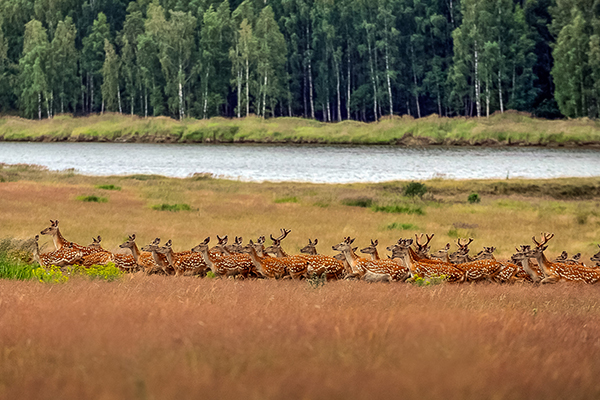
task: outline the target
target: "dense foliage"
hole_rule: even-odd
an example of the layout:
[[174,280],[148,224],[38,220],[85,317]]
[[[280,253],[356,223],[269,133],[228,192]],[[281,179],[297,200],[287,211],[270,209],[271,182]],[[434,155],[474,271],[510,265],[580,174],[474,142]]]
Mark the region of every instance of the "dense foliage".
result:
[[81,114],[111,111],[141,115],[165,115],[181,119],[186,117],[205,118],[213,116],[242,117],[251,113],[262,116],[301,116],[328,121],[351,119],[370,121],[392,114],[420,117],[431,114],[481,116],[508,109],[528,111],[542,117],[597,117],[600,95],[600,0],[260,0],[139,0],[135,1],[117,0],[0,0],[0,110],[34,118],[50,118],[56,113],[69,112]]

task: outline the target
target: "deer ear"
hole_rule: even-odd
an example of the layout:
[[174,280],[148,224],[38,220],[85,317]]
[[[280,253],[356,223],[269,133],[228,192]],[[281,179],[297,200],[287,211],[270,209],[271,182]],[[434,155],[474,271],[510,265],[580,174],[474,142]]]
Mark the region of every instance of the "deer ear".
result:
[[36,240],[34,241],[38,241],[39,239],[39,235],[36,235],[34,239]]
[[254,245],[253,241],[252,240],[251,238],[249,242],[250,245]]
[[136,238],[136,235],[134,234],[133,234],[129,237],[133,240],[137,239]]
[[318,239],[315,239],[313,244],[316,246],[318,242]]
[[354,243],[354,242],[356,238],[352,239],[351,239],[349,243],[350,244]]
[[208,238],[205,238],[204,242],[202,243],[207,244],[210,242],[210,237],[206,237]]

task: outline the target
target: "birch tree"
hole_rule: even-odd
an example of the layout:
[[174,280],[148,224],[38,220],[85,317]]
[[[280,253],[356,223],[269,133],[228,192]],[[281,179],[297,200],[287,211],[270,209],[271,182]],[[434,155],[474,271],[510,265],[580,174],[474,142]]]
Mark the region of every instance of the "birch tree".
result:
[[[25,25],[23,53],[19,63],[19,68],[20,72],[19,79],[19,101],[23,111],[27,117],[32,117],[37,114],[38,119],[42,119],[42,101],[48,98],[47,94],[48,88],[47,69],[49,45],[46,29],[42,25],[40,21],[32,20]],[[47,115],[51,116],[48,110]]]

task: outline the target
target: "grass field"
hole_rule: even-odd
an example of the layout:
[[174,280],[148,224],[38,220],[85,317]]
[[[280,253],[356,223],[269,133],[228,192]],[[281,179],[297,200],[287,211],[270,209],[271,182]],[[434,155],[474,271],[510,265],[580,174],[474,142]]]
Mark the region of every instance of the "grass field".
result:
[[[353,281],[330,282],[315,288],[305,281],[247,281],[132,275],[108,282],[75,276],[66,283],[53,284],[30,281],[0,280],[0,398],[73,399],[191,399],[202,398],[295,399],[362,399],[385,398],[434,399],[490,398],[495,399],[588,399],[600,396],[600,287],[564,284],[545,286],[474,284],[419,287],[408,284],[371,284]],[[540,180],[459,181],[435,180],[421,182],[428,188],[422,199],[403,195],[408,182],[340,185],[226,181],[203,176],[181,179],[153,176],[93,177],[67,172],[50,172],[39,167],[0,165],[0,238],[30,239],[56,218],[66,239],[85,244],[102,234],[104,247],[113,250],[133,232],[141,246],[157,237],[173,240],[175,250],[189,249],[211,235],[243,235],[244,241],[287,228],[293,230],[282,246],[292,254],[316,237],[321,253],[334,254],[330,247],[346,236],[357,237],[356,244],[362,247],[379,238],[381,251],[395,240],[422,232],[434,233],[433,251],[460,237],[473,236],[473,252],[492,244],[500,257],[508,257],[516,244],[531,244],[531,236],[543,231],[555,232],[547,254],[582,252],[584,262],[596,251],[600,236],[600,178]],[[477,192],[482,202],[472,204],[466,199]],[[50,239],[41,237],[46,251],[52,249]]]
[[398,144],[411,146],[438,145],[497,145],[600,146],[600,122],[586,119],[552,121],[534,118],[524,113],[509,111],[503,114],[496,114],[488,118],[447,118],[434,115],[419,119],[408,117],[385,118],[375,123],[365,123],[350,121],[329,124],[301,118],[277,118],[264,120],[256,117],[237,119],[214,118],[205,120],[187,119],[181,122],[165,117],[142,118],[116,114],[108,114],[74,118],[68,115],[61,115],[49,120],[28,120],[15,117],[0,117],[0,140],[91,141],[194,142],[266,142],[378,144]]

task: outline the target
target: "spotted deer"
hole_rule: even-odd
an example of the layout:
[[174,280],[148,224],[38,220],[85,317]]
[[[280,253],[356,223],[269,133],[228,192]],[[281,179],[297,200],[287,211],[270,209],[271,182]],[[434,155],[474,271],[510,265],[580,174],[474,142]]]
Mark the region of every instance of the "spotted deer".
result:
[[493,250],[488,253],[488,258],[482,259],[456,264],[457,268],[465,272],[465,278],[467,282],[473,282],[485,280],[492,282],[497,280],[498,275],[504,266],[503,264],[497,261],[493,255]]
[[51,235],[54,244],[56,249],[59,250],[65,246],[72,248],[73,250],[80,251],[83,257],[84,257],[99,251],[102,251],[101,247],[97,246],[82,246],[76,243],[67,241],[62,235],[60,231],[58,226],[59,222],[58,220],[50,220],[51,225],[40,232],[43,235]]
[[76,264],[80,262],[82,258],[82,255],[80,251],[74,249],[67,245],[62,247],[58,250],[41,254],[39,251],[39,235],[36,235],[34,239],[33,250],[33,258],[43,267],[49,267],[53,266],[64,267]]
[[262,276],[266,278],[271,278],[280,279],[285,277],[288,273],[286,269],[286,265],[281,258],[262,256],[259,255],[256,248],[256,245],[251,239],[249,243],[241,249],[242,253],[249,254],[257,272]]
[[351,239],[350,237],[346,237],[343,241],[336,245],[332,247],[333,250],[341,252],[345,257],[347,262],[351,270],[351,274],[346,275],[346,279],[355,278],[361,278],[367,271],[366,266],[372,261],[358,256],[353,250],[351,246],[355,239]]
[[452,264],[441,262],[433,262],[430,260],[424,261],[419,259],[416,253],[411,246],[414,240],[410,239],[400,239],[395,247],[396,254],[403,259],[410,272],[411,277],[414,277],[418,276],[422,278],[429,277],[436,277],[445,276],[448,282],[456,283],[465,282],[465,273]]
[[207,237],[203,242],[191,249],[194,254],[200,254],[208,268],[212,271],[215,276],[232,276],[241,275],[246,279],[253,267],[252,260],[248,254],[237,254],[221,255],[217,256],[210,251],[208,244],[210,241],[210,237]]
[[340,279],[344,274],[345,270],[342,262],[334,257],[319,255],[316,248],[319,239],[315,239],[314,242],[309,239],[309,244],[299,251],[304,254],[308,261],[307,275],[313,275],[322,276],[324,275],[327,280]]
[[98,251],[83,257],[80,265],[85,267],[89,267],[93,265],[105,265],[113,261],[113,254],[110,252],[102,248],[101,243],[101,236],[97,236],[97,238],[92,238],[93,242],[87,246],[97,249]]
[[118,247],[123,248],[129,248],[132,254],[133,259],[137,265],[137,270],[143,270],[148,272],[160,269],[161,267],[157,265],[151,252],[141,252],[136,243],[135,244],[136,235],[134,234],[129,236],[128,235],[128,240],[123,243]]
[[460,264],[470,262],[474,260],[474,258],[471,258],[468,254],[471,250],[467,247],[474,241],[470,237],[466,243],[461,243],[461,238],[457,239],[457,245],[458,247],[457,251],[451,254],[450,258],[454,264]]
[[[590,259],[591,261],[595,263],[595,267],[600,267],[600,250],[599,252],[593,255]],[[598,247],[600,247],[600,244],[598,244]]]
[[[369,277],[365,276],[364,278],[369,280],[378,281],[384,279],[379,275],[389,275],[391,281],[405,281],[410,275],[410,271],[405,266],[402,261],[395,259],[376,259],[372,258],[370,263],[365,265],[365,267],[370,276]],[[371,241],[371,245],[361,250],[362,253],[369,254],[373,257],[373,254],[377,252],[377,247],[378,241]]]
[[170,267],[167,259],[165,255],[158,252],[160,242],[160,238],[156,238],[151,244],[142,247],[142,251],[150,254],[150,258],[151,262],[144,262],[143,266],[147,274],[159,273],[164,272],[162,273],[168,274]]
[[444,248],[439,250],[435,253],[431,255],[432,259],[435,259],[440,260],[444,262],[449,263],[451,262],[449,255],[449,251],[451,247],[450,243],[447,243],[445,247]]
[[[172,241],[170,240],[163,246],[158,248],[156,252],[165,256],[167,260],[169,267],[168,271],[172,270],[176,276],[189,275],[205,275],[208,268],[203,256],[197,252],[193,252],[192,250],[180,252],[174,252],[172,248]],[[215,249],[211,249],[210,252],[214,257],[220,257],[220,251]]]
[[537,247],[531,249],[527,255],[536,259],[545,276],[540,283],[554,283],[564,281],[578,281],[592,284],[600,280],[600,272],[599,270],[577,265],[561,263],[553,263],[548,260],[543,252],[547,249],[547,242],[554,237],[554,234],[546,233],[542,233],[540,242],[537,241],[535,236],[532,238]]
[[228,244],[223,245],[223,247],[227,253],[228,254],[237,254],[241,253],[241,249],[243,246],[242,237],[235,236],[234,243]]
[[501,268],[496,275],[491,278],[498,283],[514,283],[521,279],[516,276],[518,272],[522,270],[522,268],[514,263],[507,261],[496,260],[493,254],[496,249],[495,247],[484,247],[483,249],[475,258],[476,261],[485,260],[494,260],[498,262],[501,266]]
[[[542,272],[537,269],[537,266],[533,266],[530,262],[530,260],[526,253],[528,249],[524,250],[524,246],[522,246],[521,249],[515,248],[516,252],[511,257],[511,262],[519,267],[517,271],[514,276],[517,281],[520,281],[532,283],[539,283],[543,277]],[[526,246],[528,248],[531,246]]]
[[363,249],[360,250],[360,252],[366,254],[370,254],[371,258],[371,260],[379,260],[381,259],[378,252],[377,248],[378,244],[377,238],[374,242],[371,238],[371,244],[367,247]]
[[421,242],[423,236],[422,232],[420,235],[415,234],[415,241],[414,243],[416,247],[414,250],[417,256],[422,260],[431,259],[429,252],[430,248],[429,244],[434,236],[436,234],[430,234],[432,235],[425,234],[427,241],[424,243]]
[[282,261],[286,265],[286,269],[289,275],[293,279],[299,279],[306,277],[309,261],[306,255],[288,255],[281,246],[281,241],[287,237],[291,230],[281,229],[281,234],[278,238],[274,238],[272,234],[270,237],[273,242],[273,244],[264,250],[267,253],[273,254]]

